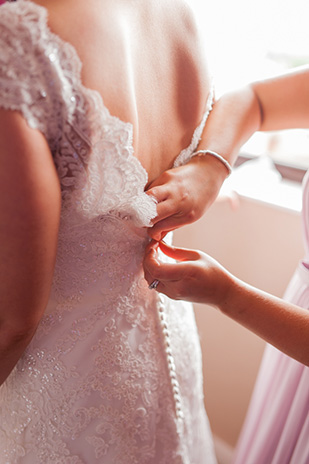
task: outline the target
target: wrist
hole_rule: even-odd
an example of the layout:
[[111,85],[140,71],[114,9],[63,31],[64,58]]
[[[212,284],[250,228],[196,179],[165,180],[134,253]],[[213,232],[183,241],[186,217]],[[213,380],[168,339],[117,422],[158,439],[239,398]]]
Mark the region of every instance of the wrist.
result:
[[198,149],[194,154],[194,156],[199,156],[199,157],[203,156],[207,157],[207,156],[212,158],[220,164],[221,168],[224,167],[226,175],[226,178],[230,176],[232,172],[232,167],[230,164],[223,156],[216,152],[208,149]]
[[237,301],[237,295],[239,294],[239,290],[238,279],[227,271],[226,271],[225,275],[224,284],[221,288],[220,293],[220,297],[216,306],[223,314],[232,317],[231,314],[233,306],[235,306],[235,301]]
[[211,112],[201,140],[198,149],[207,149],[212,150],[222,155],[232,165],[238,155],[239,151],[243,145],[256,131],[260,129],[261,119],[261,107],[254,88],[249,85],[242,88],[231,91],[223,95],[214,103],[212,112]]
[[212,156],[205,156],[201,154],[193,157],[188,164],[196,167],[197,169],[196,175],[202,177],[203,183],[207,178],[207,183],[211,183],[213,188],[216,193],[215,198],[227,176],[227,171],[221,162]]

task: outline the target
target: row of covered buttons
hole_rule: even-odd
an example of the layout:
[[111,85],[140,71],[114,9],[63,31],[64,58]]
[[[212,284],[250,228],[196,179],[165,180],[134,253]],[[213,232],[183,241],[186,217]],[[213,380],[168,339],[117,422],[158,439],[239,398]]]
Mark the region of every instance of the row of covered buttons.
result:
[[177,378],[176,373],[176,369],[174,359],[171,348],[170,331],[168,327],[167,322],[166,316],[164,308],[164,297],[161,293],[158,297],[159,299],[158,307],[159,319],[164,339],[164,346],[166,355],[169,374],[171,382],[172,390],[174,399],[176,415],[177,419],[182,421],[184,417],[183,412],[181,400],[179,384]]

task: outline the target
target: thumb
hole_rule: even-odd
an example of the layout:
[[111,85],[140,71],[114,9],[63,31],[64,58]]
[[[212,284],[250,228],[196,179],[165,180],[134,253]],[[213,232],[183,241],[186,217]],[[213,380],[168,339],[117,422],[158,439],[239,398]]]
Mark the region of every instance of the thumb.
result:
[[161,241],[159,243],[160,248],[164,254],[178,261],[195,260],[199,259],[200,257],[199,253],[197,251],[190,249],[180,248],[168,245],[165,242]]

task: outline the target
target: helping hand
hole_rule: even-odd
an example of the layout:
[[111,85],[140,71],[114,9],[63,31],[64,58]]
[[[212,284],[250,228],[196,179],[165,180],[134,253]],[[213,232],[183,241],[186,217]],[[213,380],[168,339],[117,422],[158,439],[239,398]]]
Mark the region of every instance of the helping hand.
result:
[[[228,292],[232,283],[233,276],[226,271],[219,263],[209,256],[199,251],[173,247],[167,245],[163,242],[156,242],[152,241],[147,247],[144,262],[144,268],[145,278],[149,284],[155,280],[159,281],[156,290],[167,295],[170,298],[178,300],[180,299],[200,303],[206,303],[220,307],[224,302],[228,301]],[[167,263],[160,261],[158,252],[159,247],[163,253],[178,261],[173,263]]]
[[152,226],[148,231],[149,236],[155,240],[159,241],[169,232],[199,219],[213,202],[217,196],[224,179],[225,172],[209,157],[200,157],[196,156],[188,163],[182,166],[166,171],[154,181],[150,185],[146,193],[154,197],[158,203],[157,208],[157,215],[152,222]]

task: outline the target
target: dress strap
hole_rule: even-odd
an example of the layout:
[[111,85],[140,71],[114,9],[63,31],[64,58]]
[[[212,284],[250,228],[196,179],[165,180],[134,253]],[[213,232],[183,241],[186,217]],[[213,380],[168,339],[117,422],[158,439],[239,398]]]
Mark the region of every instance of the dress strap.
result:
[[189,146],[180,152],[175,161],[173,167],[178,167],[183,165],[187,163],[194,155],[194,153],[199,143],[207,120],[211,110],[212,110],[214,98],[214,87],[213,82],[207,99],[206,105],[206,109],[203,116],[201,122],[195,130],[191,142]]

